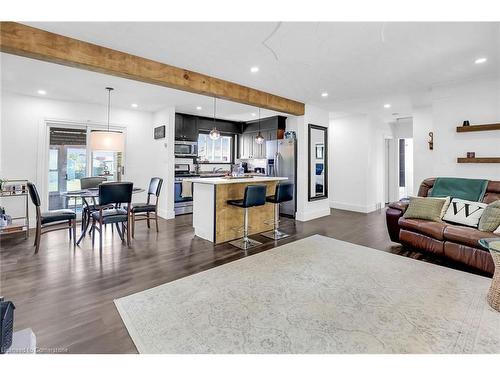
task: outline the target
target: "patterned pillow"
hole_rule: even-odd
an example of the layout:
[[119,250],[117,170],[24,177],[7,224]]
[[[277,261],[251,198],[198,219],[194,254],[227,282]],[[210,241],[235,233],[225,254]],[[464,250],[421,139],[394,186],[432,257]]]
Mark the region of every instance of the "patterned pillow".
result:
[[442,198],[418,197],[410,197],[409,200],[410,201],[407,209],[403,215],[404,218],[419,219],[441,222],[441,214],[442,208],[446,200]]
[[487,205],[483,203],[453,198],[443,218],[443,220],[448,222],[460,224],[471,227],[477,228],[481,217]]
[[482,231],[494,232],[500,225],[500,199],[489,204],[485,209],[483,214],[480,219],[478,228]]

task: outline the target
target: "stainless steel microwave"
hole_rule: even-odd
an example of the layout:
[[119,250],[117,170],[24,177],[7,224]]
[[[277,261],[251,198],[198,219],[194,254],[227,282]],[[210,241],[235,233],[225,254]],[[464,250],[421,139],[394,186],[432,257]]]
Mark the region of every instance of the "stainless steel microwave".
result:
[[198,157],[197,142],[183,141],[182,141],[175,141],[174,152],[175,156],[178,157]]

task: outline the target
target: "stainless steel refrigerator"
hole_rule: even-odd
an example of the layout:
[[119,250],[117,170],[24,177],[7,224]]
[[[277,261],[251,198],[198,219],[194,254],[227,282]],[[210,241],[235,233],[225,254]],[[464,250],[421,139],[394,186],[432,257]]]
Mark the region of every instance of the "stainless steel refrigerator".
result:
[[267,160],[266,167],[266,172],[268,176],[284,177],[288,177],[288,181],[294,183],[294,198],[292,201],[286,202],[280,204],[280,213],[288,216],[295,217],[296,209],[296,183],[297,161],[297,148],[295,139],[280,139],[280,140],[266,141],[266,156]]

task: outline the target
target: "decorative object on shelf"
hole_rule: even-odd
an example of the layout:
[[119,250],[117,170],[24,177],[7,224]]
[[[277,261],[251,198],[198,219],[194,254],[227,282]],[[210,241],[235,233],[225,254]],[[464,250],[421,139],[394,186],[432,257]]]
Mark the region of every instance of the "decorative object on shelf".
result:
[[165,136],[166,131],[166,127],[167,126],[163,125],[154,128],[154,139],[160,139],[165,138],[166,134]]
[[468,120],[464,120],[466,121],[463,121],[463,126],[465,127],[466,126],[470,126],[470,122]]
[[475,158],[475,152],[467,152],[467,158]]
[[29,235],[29,208],[27,188],[28,180],[16,180],[2,179],[2,189],[0,189],[0,197],[3,205],[4,199],[12,198],[14,202],[22,202],[24,197],[24,210],[25,214],[22,216],[18,216],[12,217],[6,214],[4,208],[0,206],[0,235],[10,234],[24,232],[26,240]]
[[216,127],[216,97],[214,97],[214,126],[212,130],[210,131],[209,136],[212,140],[216,140],[220,138],[220,132]]
[[14,313],[15,305],[10,301],[4,301],[4,297],[0,297],[0,353],[5,353],[9,349],[12,344],[13,329],[14,323]]
[[259,107],[258,114],[259,112],[259,117],[258,121],[259,129],[258,133],[255,139],[255,142],[260,145],[261,144],[263,144],[265,140],[261,133],[261,118],[260,109]]
[[294,131],[286,131],[284,134],[284,138],[287,139],[296,139],[296,132]]
[[428,133],[429,137],[428,141],[429,149],[429,150],[433,150],[434,143],[433,138],[433,132],[430,132]]
[[93,151],[104,151],[123,152],[124,148],[124,136],[122,132],[110,130],[110,101],[111,93],[114,89],[111,87],[106,87],[108,94],[107,119],[107,130],[92,130],[90,134],[90,149]]

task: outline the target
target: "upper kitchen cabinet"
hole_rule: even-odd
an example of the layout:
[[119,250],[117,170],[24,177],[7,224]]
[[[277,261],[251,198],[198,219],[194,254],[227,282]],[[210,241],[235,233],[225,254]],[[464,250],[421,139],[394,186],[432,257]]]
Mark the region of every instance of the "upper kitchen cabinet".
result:
[[188,115],[184,114],[176,113],[175,118],[175,140],[194,141],[198,140],[199,127],[198,126],[198,120],[197,116]]

